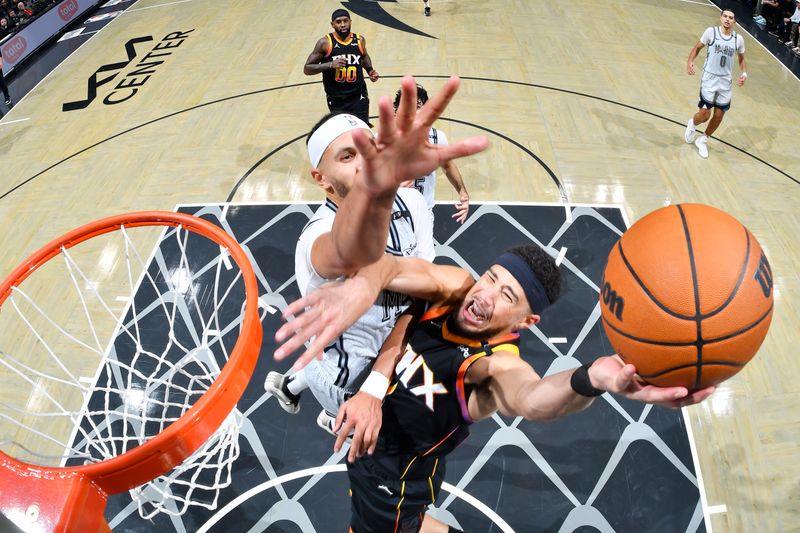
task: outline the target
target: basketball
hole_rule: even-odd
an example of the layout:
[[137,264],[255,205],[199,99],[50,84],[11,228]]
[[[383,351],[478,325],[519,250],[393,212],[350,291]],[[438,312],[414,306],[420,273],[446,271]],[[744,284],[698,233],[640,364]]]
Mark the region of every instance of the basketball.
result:
[[638,373],[646,382],[661,387],[682,386],[695,390],[719,383],[737,373],[757,352],[769,328],[773,310],[773,278],[768,260],[754,235],[732,216],[716,208],[698,204],[679,204],[661,208],[647,215],[628,229],[612,249],[602,278],[600,298],[603,325],[612,346],[624,361],[635,365]]

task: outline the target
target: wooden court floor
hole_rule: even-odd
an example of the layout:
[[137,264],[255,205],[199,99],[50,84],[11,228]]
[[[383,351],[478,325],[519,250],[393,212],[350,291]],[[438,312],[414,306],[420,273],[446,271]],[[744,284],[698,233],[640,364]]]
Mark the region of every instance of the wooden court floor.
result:
[[[685,57],[704,29],[718,23],[719,10],[711,4],[676,0],[542,1],[431,0],[434,16],[422,17],[421,1],[232,0],[228,2],[140,0],[88,42],[22,100],[0,123],[0,272],[6,273],[46,241],[89,220],[125,211],[174,208],[176,204],[313,200],[323,197],[310,180],[302,136],[326,110],[320,79],[303,76],[302,67],[317,38],[328,32],[330,12],[345,3],[353,14],[353,30],[364,34],[380,80],[369,86],[374,114],[376,97],[395,94],[399,76],[412,73],[431,91],[452,73],[464,77],[461,91],[439,124],[451,139],[484,132],[493,143],[490,151],[459,163],[472,199],[479,201],[519,201],[623,204],[631,221],[667,203],[698,202],[713,204],[738,217],[759,239],[771,261],[775,284],[775,314],[770,332],[757,359],[704,403],[688,410],[704,482],[711,527],[718,531],[800,531],[800,385],[800,369],[795,350],[800,341],[800,280],[796,266],[800,261],[800,82],[746,34],[749,80],[734,92],[733,107],[709,145],[710,159],[699,159],[694,146],[683,143],[683,125],[696,107],[699,78],[685,75]],[[127,61],[112,80],[100,84],[110,72],[96,74],[102,66]],[[455,200],[455,193],[441,179],[438,200]],[[89,102],[87,88],[94,74],[96,97]]]

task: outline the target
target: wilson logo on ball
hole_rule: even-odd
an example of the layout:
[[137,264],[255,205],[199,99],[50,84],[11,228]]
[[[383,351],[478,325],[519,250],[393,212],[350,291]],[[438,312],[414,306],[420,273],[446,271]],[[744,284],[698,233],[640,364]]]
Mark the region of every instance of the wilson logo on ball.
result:
[[765,297],[769,298],[773,285],[773,278],[770,265],[765,255],[762,253],[758,266],[754,274],[753,279],[757,281],[760,285]]
[[623,316],[624,303],[624,299],[616,293],[608,282],[603,284],[602,294],[603,304],[609,309],[610,313],[614,314],[619,321],[623,321],[622,314]]
[[[627,230],[610,252],[600,283],[600,295],[603,324],[611,346],[626,362],[634,365],[639,376],[649,384],[661,387],[684,387],[694,392],[719,383],[738,373],[757,352],[767,333],[773,312],[773,275],[769,264],[756,238],[733,216],[710,206],[699,204],[678,204],[663,207],[646,215]],[[624,306],[628,315],[627,323],[621,322]]]

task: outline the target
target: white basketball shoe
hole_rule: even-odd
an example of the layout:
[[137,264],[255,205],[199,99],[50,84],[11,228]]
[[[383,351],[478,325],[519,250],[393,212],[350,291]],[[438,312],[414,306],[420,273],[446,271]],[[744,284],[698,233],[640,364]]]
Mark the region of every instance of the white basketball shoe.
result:
[[693,122],[693,117],[688,120],[687,125],[685,132],[685,140],[687,144],[691,144],[693,142],[695,133],[695,126]]
[[286,387],[287,380],[286,376],[278,372],[272,371],[268,373],[265,382],[265,390],[274,396],[278,401],[280,406],[286,411],[291,414],[297,414],[300,409],[299,401],[300,397],[291,393]]
[[695,140],[694,144],[696,145],[699,154],[702,159],[707,159],[709,155],[707,144],[707,135],[702,135]]

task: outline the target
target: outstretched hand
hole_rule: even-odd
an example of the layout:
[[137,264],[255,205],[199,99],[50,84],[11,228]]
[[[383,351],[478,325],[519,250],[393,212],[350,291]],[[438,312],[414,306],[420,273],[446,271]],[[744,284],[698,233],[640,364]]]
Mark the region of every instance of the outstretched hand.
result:
[[450,217],[460,224],[464,224],[468,215],[469,211],[469,198],[462,196],[459,201],[454,205],[456,212]]
[[395,116],[389,97],[385,96],[379,99],[379,134],[376,140],[365,131],[360,129],[353,130],[353,140],[364,161],[363,185],[377,194],[394,193],[399,186],[411,176],[423,176],[435,170],[447,161],[481,152],[488,147],[488,139],[483,136],[467,138],[448,145],[433,145],[428,142],[428,133],[435,120],[442,114],[457,91],[460,81],[458,77],[451,77],[440,91],[418,111],[416,107],[416,84],[413,77],[407,76],[401,80],[401,101]]
[[679,408],[701,402],[714,392],[715,386],[691,392],[686,387],[659,387],[647,384],[636,374],[636,368],[631,364],[625,364],[618,355],[598,358],[590,368],[590,375],[593,384],[603,390],[624,396],[630,399],[671,408]]
[[282,314],[286,322],[276,333],[275,338],[280,345],[274,353],[275,360],[282,360],[301,347],[307,342],[312,342],[292,366],[295,371],[304,367],[314,358],[322,358],[323,350],[366,312],[375,299],[374,291],[366,286],[365,280],[358,276],[346,280],[328,283],[310,293],[306,296],[293,302],[285,308]]

